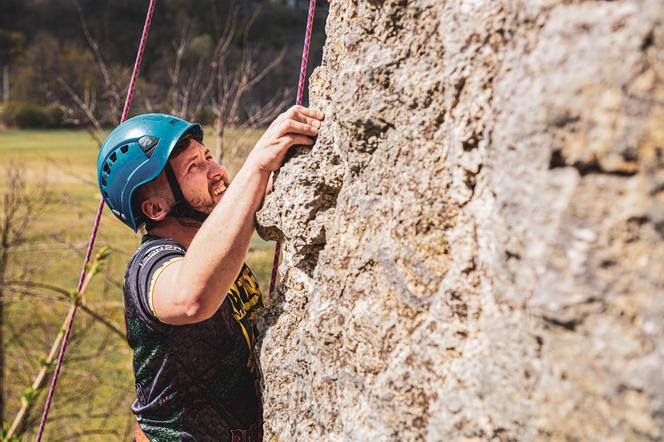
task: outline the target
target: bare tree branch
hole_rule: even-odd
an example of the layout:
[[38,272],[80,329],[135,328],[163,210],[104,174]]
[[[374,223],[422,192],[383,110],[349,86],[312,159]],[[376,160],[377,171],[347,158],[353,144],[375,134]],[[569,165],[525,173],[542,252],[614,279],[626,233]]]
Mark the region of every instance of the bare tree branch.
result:
[[95,129],[94,131],[89,131],[91,135],[100,146],[103,141],[101,135],[101,133],[103,130],[98,120],[95,116],[90,106],[79,97],[69,85],[62,77],[58,77],[58,81],[65,90],[85,114],[88,119],[93,125]]
[[98,42],[92,36],[89,31],[83,10],[78,0],[71,0],[77,10],[79,16],[79,20],[84,34],[87,41],[93,51],[98,67],[102,76],[106,93],[105,96],[109,98],[110,111],[112,120],[116,125],[119,121],[120,111],[120,104],[122,100],[121,92],[113,80],[107,65],[102,55]]
[[[5,281],[6,288],[17,293],[54,301],[63,302],[67,303],[71,301],[71,293],[64,289],[59,287],[44,283],[32,281]],[[95,311],[84,302],[80,302],[79,308],[95,320],[106,327],[124,341],[125,335],[123,331],[114,324]],[[58,295],[50,295],[46,293],[29,290],[31,288],[42,288],[56,293]],[[12,287],[17,285],[19,289]]]

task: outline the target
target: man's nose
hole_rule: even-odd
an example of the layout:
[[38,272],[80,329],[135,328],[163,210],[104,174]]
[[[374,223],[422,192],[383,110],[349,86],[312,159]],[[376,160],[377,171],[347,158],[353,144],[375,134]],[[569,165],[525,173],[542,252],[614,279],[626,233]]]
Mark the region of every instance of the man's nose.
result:
[[221,165],[220,165],[215,161],[210,161],[210,164],[208,168],[208,179],[212,180],[217,179],[219,179],[223,174],[223,169]]

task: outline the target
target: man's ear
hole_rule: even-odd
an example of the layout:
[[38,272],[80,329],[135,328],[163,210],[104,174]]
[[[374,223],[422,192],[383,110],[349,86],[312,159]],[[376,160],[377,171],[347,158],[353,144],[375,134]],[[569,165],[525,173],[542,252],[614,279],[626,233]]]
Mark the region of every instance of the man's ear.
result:
[[166,218],[170,210],[170,203],[164,198],[155,196],[149,198],[145,200],[141,203],[140,207],[144,215],[151,220],[159,222]]

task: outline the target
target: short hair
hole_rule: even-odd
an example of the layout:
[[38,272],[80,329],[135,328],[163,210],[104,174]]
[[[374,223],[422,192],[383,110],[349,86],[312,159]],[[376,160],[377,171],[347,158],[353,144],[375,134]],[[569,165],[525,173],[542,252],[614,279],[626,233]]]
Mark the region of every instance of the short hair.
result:
[[185,133],[177,142],[174,147],[170,154],[169,159],[175,158],[184,152],[189,146],[192,140],[196,139],[192,133]]
[[[134,215],[139,214],[139,220],[145,221],[147,231],[149,231],[155,224],[152,220],[148,219],[142,212],[141,207],[142,202],[143,202],[155,194],[153,180],[139,186],[134,192],[132,196],[132,210]],[[169,156],[169,160],[177,157],[185,151],[190,145],[192,140],[197,138],[191,133],[185,133],[176,143]]]

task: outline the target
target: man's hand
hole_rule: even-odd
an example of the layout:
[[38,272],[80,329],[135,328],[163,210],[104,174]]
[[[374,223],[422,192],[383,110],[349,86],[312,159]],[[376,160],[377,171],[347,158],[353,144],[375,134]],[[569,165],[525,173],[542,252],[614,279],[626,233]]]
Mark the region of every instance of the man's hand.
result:
[[269,172],[278,170],[281,166],[288,150],[295,145],[314,145],[314,138],[318,133],[324,114],[316,110],[299,106],[293,106],[287,111],[278,116],[259,140],[249,155],[245,164],[255,167],[262,171]]

